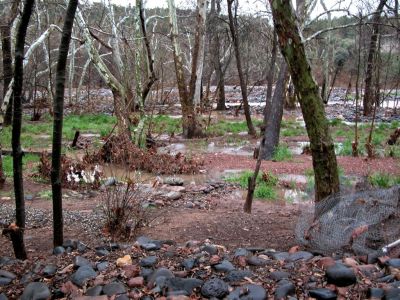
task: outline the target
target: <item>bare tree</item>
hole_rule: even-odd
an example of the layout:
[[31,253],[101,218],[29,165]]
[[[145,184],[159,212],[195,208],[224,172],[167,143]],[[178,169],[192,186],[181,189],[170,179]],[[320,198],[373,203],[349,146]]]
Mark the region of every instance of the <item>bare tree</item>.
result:
[[281,51],[288,65],[299,100],[305,122],[308,135],[310,139],[310,144],[312,155],[315,180],[315,201],[319,201],[328,196],[339,191],[339,180],[337,164],[333,141],[329,132],[329,125],[325,115],[324,109],[318,86],[312,76],[310,66],[306,56],[303,42],[294,12],[290,0],[270,0],[275,29],[277,33]]

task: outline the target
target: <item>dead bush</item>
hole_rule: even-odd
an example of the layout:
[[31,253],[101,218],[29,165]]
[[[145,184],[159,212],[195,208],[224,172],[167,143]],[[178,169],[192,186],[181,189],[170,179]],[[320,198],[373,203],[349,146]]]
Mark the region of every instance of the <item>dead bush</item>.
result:
[[149,218],[148,211],[145,207],[145,203],[149,195],[139,189],[139,185],[130,180],[125,184],[119,184],[105,187],[104,192],[100,195],[103,210],[106,222],[105,221],[104,233],[113,237],[119,237],[128,238],[135,235],[137,229],[145,225]]
[[157,153],[155,149],[150,149],[148,150],[142,149],[133,144],[131,140],[120,136],[111,136],[97,153],[89,154],[84,157],[84,162],[92,164],[97,163],[109,163],[120,164],[128,166],[131,171],[140,170],[158,174],[190,174],[197,173],[203,162],[195,158],[186,158],[183,154],[179,153],[175,155]]

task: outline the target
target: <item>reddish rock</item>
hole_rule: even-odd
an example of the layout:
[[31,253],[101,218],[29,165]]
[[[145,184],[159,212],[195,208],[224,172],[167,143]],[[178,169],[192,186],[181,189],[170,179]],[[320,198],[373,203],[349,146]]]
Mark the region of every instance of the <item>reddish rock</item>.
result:
[[317,262],[317,266],[323,269],[325,269],[331,266],[335,265],[335,262],[333,258],[331,257],[324,257],[320,259]]
[[135,277],[128,280],[127,285],[131,288],[139,287],[143,287],[144,285],[144,278],[142,277]]
[[125,274],[125,277],[129,278],[136,277],[139,275],[140,271],[139,267],[136,265],[129,265],[124,267],[123,266],[123,270]]

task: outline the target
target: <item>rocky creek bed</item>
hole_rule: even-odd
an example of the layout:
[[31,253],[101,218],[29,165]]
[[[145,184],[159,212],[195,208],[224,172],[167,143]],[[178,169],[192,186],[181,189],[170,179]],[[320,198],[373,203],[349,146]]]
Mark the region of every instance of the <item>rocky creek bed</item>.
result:
[[201,298],[222,299],[400,299],[400,283],[399,278],[400,258],[395,258],[371,256],[367,257],[356,257],[349,255],[342,257],[324,257],[293,247],[287,252],[283,252],[256,247],[239,248],[229,251],[222,245],[216,245],[207,240],[201,241],[189,241],[180,245],[171,240],[155,240],[142,236],[131,243],[105,243],[90,248],[77,240],[66,240],[63,246],[54,249],[53,254],[41,257],[32,256],[29,260],[21,261],[4,256],[0,257],[0,299],[86,299],[197,299]]

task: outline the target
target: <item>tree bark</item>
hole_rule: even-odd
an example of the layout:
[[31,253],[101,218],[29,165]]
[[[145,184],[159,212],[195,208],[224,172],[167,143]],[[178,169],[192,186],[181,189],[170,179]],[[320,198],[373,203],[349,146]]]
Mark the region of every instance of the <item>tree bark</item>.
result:
[[264,132],[265,140],[264,146],[260,150],[260,155],[262,159],[266,160],[270,160],[273,156],[276,149],[279,143],[280,130],[283,112],[283,106],[285,95],[286,85],[288,78],[288,70],[287,65],[284,60],[281,64],[277,82],[273,98],[266,104],[266,110],[264,114],[264,120],[265,128]]
[[268,103],[270,103],[272,96],[273,83],[275,75],[275,67],[277,55],[277,38],[275,30],[273,33],[273,41],[271,54],[271,58],[269,66],[269,69],[267,77],[267,85],[266,100],[266,104],[265,109],[267,109]]
[[370,44],[368,53],[367,64],[367,69],[365,75],[365,92],[363,100],[363,115],[368,116],[373,112],[373,106],[375,98],[374,92],[373,81],[373,75],[375,67],[376,62],[375,55],[376,57],[377,44],[379,32],[379,23],[380,17],[382,13],[387,0],[380,0],[379,4],[372,18],[372,34],[370,40]]
[[229,23],[230,30],[233,43],[236,61],[239,78],[241,89],[243,104],[244,111],[249,135],[257,135],[251,119],[250,109],[248,101],[247,92],[247,87],[245,78],[243,72],[242,66],[238,39],[237,35],[235,22],[232,11],[232,5],[234,0],[227,0],[228,7]]
[[27,258],[23,237],[23,233],[25,226],[25,208],[23,182],[23,176],[22,161],[23,153],[20,142],[22,119],[22,94],[24,70],[23,69],[24,51],[25,39],[34,4],[34,0],[26,0],[17,33],[15,51],[15,63],[14,76],[13,91],[14,109],[12,127],[12,141],[13,163],[13,171],[14,187],[16,211],[16,228],[13,243],[14,251],[17,258],[23,260]]
[[326,118],[322,101],[318,87],[311,73],[311,68],[306,57],[304,46],[294,12],[290,0],[270,0],[274,23],[277,33],[282,54],[287,62],[289,69],[299,100],[305,122],[308,135],[310,140],[315,178],[315,201],[319,201],[332,194],[339,192],[339,181],[336,157],[334,150],[334,144],[330,135],[328,122]]
[[52,151],[52,160],[51,179],[52,187],[53,209],[53,243],[54,247],[63,245],[63,222],[62,199],[62,170],[61,161],[62,139],[64,99],[66,72],[66,67],[68,54],[72,31],[75,13],[78,5],[78,0],[70,0],[67,8],[61,40],[59,48],[59,54],[56,73],[56,90],[53,104],[54,110],[53,136]]

